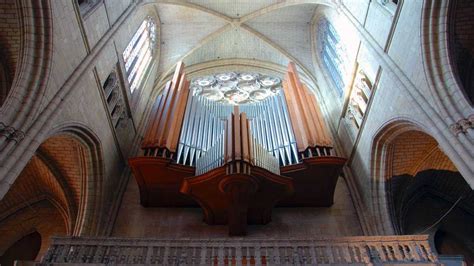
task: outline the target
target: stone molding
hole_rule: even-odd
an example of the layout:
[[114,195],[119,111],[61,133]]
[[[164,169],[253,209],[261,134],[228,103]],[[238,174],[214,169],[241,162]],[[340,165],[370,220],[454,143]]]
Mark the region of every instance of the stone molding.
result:
[[17,70],[8,95],[0,109],[0,114],[5,122],[18,129],[23,129],[30,125],[41,107],[42,102],[47,85],[51,68],[53,47],[52,40],[52,9],[50,0],[32,1],[22,0],[18,2],[19,13],[24,14],[18,18],[22,29],[22,43],[19,56]]
[[466,133],[466,123],[463,118],[473,111],[468,100],[464,93],[458,77],[457,76],[454,60],[450,50],[449,35],[451,30],[449,27],[452,12],[449,0],[441,0],[439,1],[424,1],[422,13],[422,26],[421,30],[423,58],[426,78],[437,108],[443,117],[448,117],[447,123],[456,122],[448,127],[456,136],[461,132]]
[[457,136],[462,133],[464,134],[468,133],[468,130],[474,128],[474,114],[473,114],[469,116],[469,117],[458,120],[457,122],[450,125],[449,128],[453,134]]
[[25,133],[23,131],[15,129],[14,127],[6,125],[5,123],[1,122],[0,123],[0,136],[2,136],[6,138],[6,140],[11,140],[16,142],[17,143],[21,141],[25,137]]

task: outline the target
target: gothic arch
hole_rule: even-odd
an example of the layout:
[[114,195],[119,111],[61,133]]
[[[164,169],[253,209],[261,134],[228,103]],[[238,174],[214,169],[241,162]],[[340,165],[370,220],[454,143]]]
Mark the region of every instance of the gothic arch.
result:
[[[4,236],[0,241],[0,255],[18,240],[35,230],[41,234],[42,240],[40,255],[44,253],[49,244],[51,235],[63,234],[75,236],[84,235],[96,235],[100,233],[102,213],[101,206],[103,205],[102,180],[103,167],[102,162],[102,150],[97,136],[89,129],[82,124],[74,123],[67,123],[54,128],[37,149],[35,153],[15,181],[0,203],[0,235]],[[29,221],[19,227],[16,221]],[[49,226],[51,220],[55,221]]]
[[371,205],[374,224],[376,228],[375,233],[380,234],[407,234],[403,218],[407,210],[401,209],[407,198],[398,196],[403,193],[411,197],[415,195],[413,187],[426,188],[429,193],[450,193],[455,190],[451,176],[455,176],[460,183],[465,183],[463,190],[467,191],[471,190],[451,159],[445,154],[435,138],[430,134],[429,130],[416,122],[405,119],[392,121],[385,125],[376,135],[372,144],[371,167]]
[[[37,257],[38,260],[47,250],[50,245],[50,236],[55,235],[67,235],[66,226],[60,212],[57,209],[54,202],[47,199],[35,202],[24,208],[17,211],[14,216],[10,219],[2,221],[0,225],[0,231],[2,234],[2,238],[0,242],[0,257],[12,246],[25,236],[35,231],[37,231],[41,236],[41,247]],[[17,223],[22,220],[21,224]]]
[[86,126],[80,123],[65,123],[53,129],[50,134],[52,136],[59,136],[63,135],[71,138],[80,143],[83,148],[84,178],[84,183],[81,195],[81,205],[78,210],[78,216],[81,220],[81,225],[77,227],[75,232],[79,235],[96,235],[100,234],[103,225],[101,223],[103,216],[102,210],[104,203],[100,195],[103,195],[103,177],[104,173],[103,158],[103,151],[98,136]]
[[462,132],[474,137],[474,132],[472,129],[472,122],[474,118],[473,102],[469,103],[468,95],[465,94],[461,80],[460,80],[453,52],[454,44],[452,40],[453,26],[454,22],[452,18],[455,11],[453,7],[454,0],[429,1],[425,0],[423,6],[423,11],[421,21],[423,59],[426,78],[437,106],[442,116],[447,118],[453,132],[456,135]]
[[51,0],[32,1],[21,0],[19,1],[11,1],[16,16],[19,36],[9,37],[5,41],[9,47],[14,47],[15,51],[7,56],[11,62],[9,66],[10,74],[10,85],[0,106],[0,143],[5,141],[16,140],[19,133],[25,131],[24,127],[28,126],[34,119],[39,108],[42,102],[49,78],[52,60],[52,55],[53,51],[52,46],[52,23]]
[[14,260],[33,261],[37,256],[39,252],[41,247],[41,243],[42,239],[41,236],[37,230],[31,230],[33,231],[25,235],[19,239],[0,256],[0,264],[5,265],[13,265]]
[[33,156],[29,162],[3,199],[0,202],[0,233],[2,237],[0,240],[0,254],[3,254],[6,250],[20,239],[33,231],[38,231],[42,237],[41,254],[44,253],[49,245],[50,236],[58,234],[71,234],[71,228],[74,223],[75,216],[75,207],[69,196],[70,190],[69,186],[64,186],[65,177],[55,169],[50,168],[51,164],[47,164],[38,156]]
[[375,227],[375,234],[390,235],[395,233],[395,228],[392,222],[389,210],[389,203],[387,202],[386,191],[387,182],[391,177],[391,161],[390,152],[392,148],[392,144],[396,137],[408,131],[423,131],[419,125],[412,121],[406,120],[398,120],[400,121],[391,122],[384,126],[376,135],[372,144],[371,165],[371,179],[372,213]]

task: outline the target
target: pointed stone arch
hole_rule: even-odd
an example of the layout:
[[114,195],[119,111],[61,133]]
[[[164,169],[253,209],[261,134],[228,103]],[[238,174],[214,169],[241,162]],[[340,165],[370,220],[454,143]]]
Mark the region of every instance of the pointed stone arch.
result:
[[[456,135],[463,133],[474,136],[473,124],[474,118],[474,111],[472,97],[474,97],[472,93],[467,93],[463,83],[459,75],[459,71],[455,56],[454,30],[456,22],[455,17],[456,10],[455,3],[459,1],[451,0],[430,1],[425,0],[423,6],[423,11],[421,21],[423,59],[426,79],[429,85],[432,94],[441,115],[447,119],[450,126],[451,131]],[[471,62],[471,72],[474,71],[474,63]],[[465,25],[468,30],[470,25]]]
[[372,144],[371,165],[371,188],[370,188],[372,200],[371,208],[375,227],[374,233],[385,235],[393,235],[396,231],[391,219],[389,209],[389,204],[387,200],[386,193],[387,180],[390,180],[391,164],[391,157],[392,143],[399,135],[409,131],[422,131],[421,126],[409,120],[401,120],[389,123],[382,128],[376,135]]
[[[393,194],[395,190],[399,188],[400,183],[394,177],[412,176],[412,177],[430,174],[433,176],[448,176],[440,172],[454,173],[461,176],[457,168],[448,155],[444,153],[441,146],[429,130],[416,122],[408,119],[398,119],[400,120],[391,121],[384,125],[375,136],[372,146],[371,163],[371,186],[370,191],[372,216],[375,227],[374,233],[383,235],[392,234],[401,234],[406,233],[403,229],[396,211],[396,201]],[[440,179],[438,186],[449,187],[449,182]],[[466,187],[469,187],[466,182]]]
[[33,1],[23,0],[13,1],[9,0],[4,2],[9,5],[13,16],[12,23],[17,25],[14,36],[8,34],[5,42],[11,50],[7,56],[7,60],[9,73],[9,83],[3,93],[2,91],[3,98],[0,104],[0,145],[6,143],[10,144],[9,148],[15,145],[24,138],[26,129],[34,120],[42,104],[49,79],[52,62],[53,47],[53,20],[51,4],[51,0],[45,0]]
[[104,218],[103,205],[104,207],[103,190],[104,167],[103,162],[103,153],[100,141],[98,137],[93,131],[83,124],[73,122],[60,125],[52,130],[50,136],[66,136],[71,138],[82,146],[82,157],[84,170],[83,177],[83,185],[81,188],[80,203],[78,207],[78,214],[81,224],[76,226],[75,233],[79,235],[100,235],[104,229],[105,225],[101,223]]
[[49,245],[50,237],[57,234],[76,236],[85,235],[95,236],[100,234],[105,226],[101,222],[104,217],[102,207],[104,203],[102,188],[103,173],[102,150],[99,138],[88,128],[84,125],[79,123],[66,123],[53,129],[39,146],[36,151],[0,203],[0,233],[4,236],[0,240],[0,255],[17,241],[33,231],[37,231],[41,234],[42,240],[41,249],[38,256],[43,255]]

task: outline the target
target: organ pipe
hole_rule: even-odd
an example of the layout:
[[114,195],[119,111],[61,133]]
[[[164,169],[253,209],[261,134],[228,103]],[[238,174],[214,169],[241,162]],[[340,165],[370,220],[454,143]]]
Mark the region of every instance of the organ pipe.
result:
[[[233,111],[243,112],[248,120],[248,128],[253,138],[245,140],[251,144],[256,143],[278,160],[280,166],[296,164],[303,158],[310,156],[330,155],[329,151],[332,147],[332,143],[322,117],[316,98],[300,80],[294,64],[290,62],[285,79],[282,83],[284,89],[276,89],[272,91],[272,95],[261,100],[245,103],[238,106],[208,98],[192,88],[183,71],[184,65],[180,62],[171,81],[166,84],[162,94],[158,97],[152,113],[149,129],[146,133],[142,147],[145,151],[145,155],[152,156],[158,156],[157,148],[169,151],[175,162],[184,165],[195,166],[197,161],[202,157],[216,144],[216,140],[224,141],[227,119]],[[217,148],[213,150],[217,159],[225,154],[217,154],[223,150]],[[237,156],[242,156],[238,151]],[[249,158],[238,158],[245,160]]]
[[324,120],[321,113],[319,106],[314,94],[310,93],[308,89],[300,80],[294,63],[290,63],[288,67],[288,71],[283,84],[283,89],[292,126],[295,133],[298,150],[300,153],[304,152],[309,148],[332,148],[332,142],[328,132],[324,124]]
[[291,123],[289,123],[289,118],[283,93],[279,90],[275,96],[266,99],[256,104],[241,105],[241,111],[247,113],[250,121],[250,126],[252,133],[259,144],[275,157],[277,158],[282,166],[294,164],[299,162],[295,138]]
[[179,164],[194,166],[197,160],[207,152],[213,145],[215,140],[223,137],[226,117],[232,112],[232,106],[219,103],[208,99],[202,96],[197,95],[193,92],[190,92],[191,96],[188,100],[186,111],[185,110],[183,125],[179,139],[178,150],[176,159]]
[[167,151],[174,155],[176,151],[178,140],[179,132],[182,126],[184,113],[189,92],[189,83],[186,79],[183,69],[184,69],[184,64],[178,63],[175,73],[171,81],[168,82],[162,92],[158,97],[152,110],[149,124],[147,132],[145,134],[142,147],[145,151],[145,155],[150,156],[156,155],[157,152]]
[[204,209],[204,221],[210,224],[229,224],[229,235],[244,235],[247,223],[266,224],[271,220],[271,210],[278,201],[281,206],[330,206],[333,202],[334,191],[338,176],[346,160],[335,156],[320,158],[331,154],[332,145],[315,98],[299,79],[294,65],[290,64],[282,90],[280,79],[253,73],[238,73],[232,72],[198,78],[189,83],[183,71],[184,64],[179,63],[172,79],[166,85],[155,103],[143,144],[145,156],[128,159],[140,189],[140,202],[145,206],[163,207],[192,206],[197,203]]

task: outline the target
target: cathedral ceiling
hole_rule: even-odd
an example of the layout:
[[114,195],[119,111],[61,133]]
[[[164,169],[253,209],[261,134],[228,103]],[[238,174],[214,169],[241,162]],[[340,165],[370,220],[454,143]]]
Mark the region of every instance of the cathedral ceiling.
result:
[[255,62],[267,62],[283,66],[287,65],[289,61],[295,62],[301,72],[315,80],[311,49],[311,21],[318,5],[331,5],[333,0],[303,0],[297,1],[263,0],[256,1],[244,0],[215,0],[211,1],[199,0],[182,1],[150,0],[147,2],[156,4],[161,24],[159,73],[161,77],[160,81],[173,72],[176,62],[182,60],[187,66],[224,59],[240,59],[255,60]]

